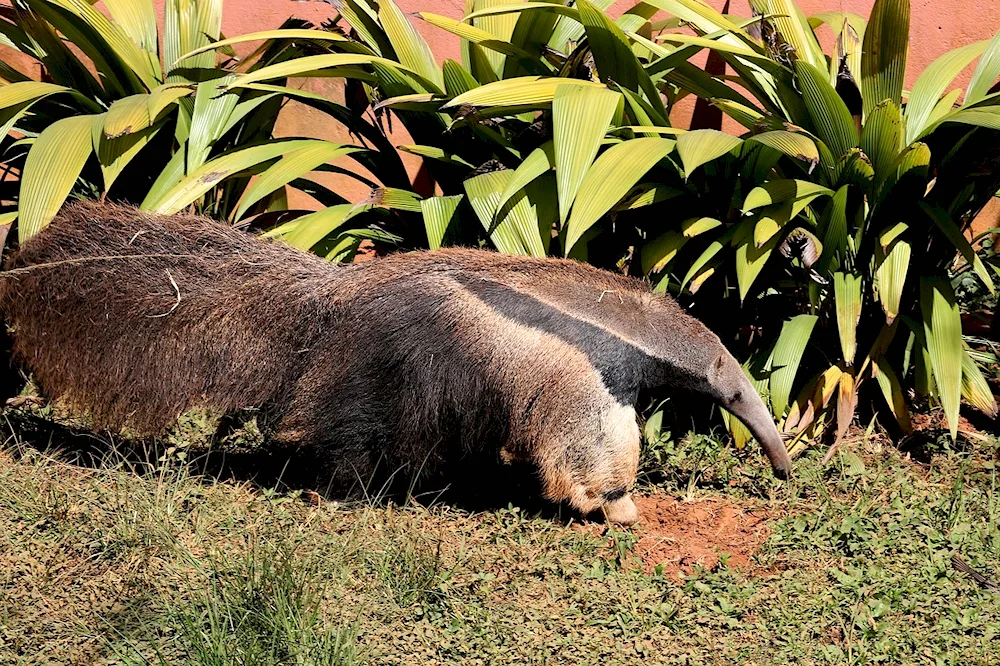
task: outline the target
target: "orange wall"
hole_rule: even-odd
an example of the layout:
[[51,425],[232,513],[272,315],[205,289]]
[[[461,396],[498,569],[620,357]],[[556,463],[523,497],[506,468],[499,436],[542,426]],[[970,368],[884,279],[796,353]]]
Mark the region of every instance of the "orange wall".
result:
[[[910,81],[937,56],[950,49],[978,40],[991,38],[1000,28],[1000,3],[995,0],[912,0],[910,68]],[[308,20],[319,21],[332,15],[332,6],[324,2],[279,0],[262,3],[258,0],[227,0],[224,15],[224,31],[228,35],[275,27],[287,16],[294,15]],[[458,39],[447,32],[426,24],[414,15],[414,22],[439,59],[458,58]],[[838,10],[852,11],[867,17],[875,0],[799,0],[799,5],[807,16],[823,11]],[[461,18],[463,0],[397,0],[403,11],[413,14],[424,11]],[[750,10],[746,0],[731,0],[730,14],[749,16]],[[619,14],[635,3],[619,1],[610,8],[613,15]],[[722,9],[725,0],[707,0],[714,7]],[[162,0],[156,2],[162,8]]]

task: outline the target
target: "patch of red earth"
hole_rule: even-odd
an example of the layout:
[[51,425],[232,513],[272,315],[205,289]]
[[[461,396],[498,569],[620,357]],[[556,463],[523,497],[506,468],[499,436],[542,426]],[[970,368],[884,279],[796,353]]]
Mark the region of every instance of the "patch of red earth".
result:
[[720,499],[713,499],[684,502],[665,495],[635,498],[642,520],[633,530],[639,539],[633,552],[641,559],[645,571],[651,572],[659,565],[663,565],[663,574],[676,578],[692,573],[697,565],[710,570],[717,566],[722,552],[730,555],[726,565],[735,568],[745,568],[770,535],[767,512],[751,509]]
[[[911,414],[911,424],[915,432],[932,431],[938,430],[947,431],[948,427],[947,421],[943,410],[937,409],[927,413],[915,413]],[[961,434],[974,437],[982,436],[978,429],[963,415],[960,415],[958,421],[958,429]]]

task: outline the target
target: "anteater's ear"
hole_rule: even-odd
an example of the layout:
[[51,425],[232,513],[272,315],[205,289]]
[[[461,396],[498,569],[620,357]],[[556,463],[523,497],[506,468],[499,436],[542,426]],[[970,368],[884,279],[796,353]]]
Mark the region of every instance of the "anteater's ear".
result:
[[718,390],[723,394],[728,393],[728,385],[732,383],[731,380],[732,371],[729,364],[738,365],[726,351],[722,350],[711,363],[707,370],[707,378],[708,384]]

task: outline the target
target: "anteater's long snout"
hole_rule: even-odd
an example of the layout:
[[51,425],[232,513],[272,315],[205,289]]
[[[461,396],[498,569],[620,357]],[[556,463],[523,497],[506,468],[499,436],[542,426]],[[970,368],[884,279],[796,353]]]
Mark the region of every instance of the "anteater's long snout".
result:
[[728,410],[741,421],[761,445],[772,466],[775,476],[781,479],[788,479],[792,472],[792,463],[780,434],[770,413],[763,401],[750,383],[746,381],[746,389],[742,391],[740,399],[729,405]]
[[771,464],[775,475],[781,479],[788,479],[792,472],[792,464],[781,436],[777,429],[772,415],[756,390],[747,378],[736,360],[724,352],[722,357],[716,362],[716,372],[710,374],[710,385],[726,409],[743,423],[761,445]]

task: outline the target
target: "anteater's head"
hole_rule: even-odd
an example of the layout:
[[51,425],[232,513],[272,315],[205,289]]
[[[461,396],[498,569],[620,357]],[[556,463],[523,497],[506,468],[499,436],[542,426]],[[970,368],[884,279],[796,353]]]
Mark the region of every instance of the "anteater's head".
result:
[[791,475],[792,465],[771,413],[737,361],[714,334],[700,322],[685,313],[672,300],[653,298],[647,320],[661,332],[652,350],[659,361],[661,369],[651,383],[665,386],[686,388],[708,396],[742,422],[762,446],[777,477],[787,479]]
[[740,365],[720,342],[717,346],[705,374],[704,391],[715,399],[719,404],[743,423],[762,446],[778,479],[787,479],[791,474],[791,462],[783,442],[770,412],[753,385],[749,381]]

